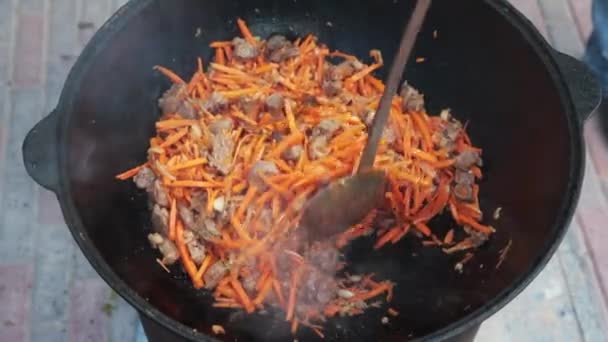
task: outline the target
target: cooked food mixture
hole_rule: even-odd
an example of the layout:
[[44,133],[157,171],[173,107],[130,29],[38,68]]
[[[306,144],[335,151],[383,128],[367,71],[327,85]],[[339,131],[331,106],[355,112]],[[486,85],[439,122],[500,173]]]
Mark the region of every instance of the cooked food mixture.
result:
[[[237,20],[243,37],[210,43],[216,55],[205,71],[201,59],[194,75],[188,80],[161,66],[155,67],[174,83],[158,102],[163,114],[156,124],[157,135],[151,138],[147,162],[118,176],[122,180],[132,178],[137,186],[149,193],[153,231],[147,238],[163,257],[158,261],[164,266],[180,262],[195,287],[212,291],[218,308],[241,309],[251,313],[271,305],[282,309],[295,332],[301,324],[323,336],[322,322],[334,315],[358,315],[382,296],[387,301],[391,300],[394,285],[388,280],[375,279],[372,275],[349,274],[340,251],[354,239],[365,236],[377,239],[374,248],[397,243],[406,236],[420,237],[424,245],[433,245],[448,253],[472,250],[485,242],[494,230],[481,222],[477,182],[481,177],[481,150],[472,145],[463,125],[446,110],[433,117],[425,111],[424,96],[407,82],[395,98],[374,167],[386,171],[389,180],[385,205],[369,213],[362,222],[331,240],[309,246],[298,230],[299,216],[308,199],[326,184],[353,173],[356,168],[384,86],[372,73],[384,65],[380,51],[371,50],[370,65],[346,53],[331,50],[311,35],[293,42],[279,35],[263,40],[253,36],[244,21]],[[459,229],[437,237],[427,222],[444,211],[449,212]]]

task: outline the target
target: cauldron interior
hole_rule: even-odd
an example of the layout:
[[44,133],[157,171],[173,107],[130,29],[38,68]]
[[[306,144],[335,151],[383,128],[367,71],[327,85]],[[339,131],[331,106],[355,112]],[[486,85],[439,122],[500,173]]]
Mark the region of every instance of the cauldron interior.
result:
[[[402,313],[387,325],[380,324],[387,308],[369,310],[364,316],[332,320],[327,324],[326,340],[390,341],[430,334],[472,314],[489,309],[489,303],[512,292],[515,284],[528,276],[560,234],[574,150],[569,145],[572,130],[554,79],[541,55],[515,21],[488,1],[436,1],[415,48],[415,56],[427,58],[424,63],[409,63],[405,77],[425,94],[429,111],[436,114],[443,108],[451,108],[455,116],[466,123],[475,144],[483,148],[485,176],[481,188],[481,201],[487,221],[499,231],[465,267],[462,275],[453,266],[463,255],[447,256],[436,248],[422,247],[418,239],[411,238],[376,252],[371,249],[372,240],[359,240],[348,250],[353,272],[372,272],[398,283],[391,306]],[[149,226],[145,195],[128,182],[115,181],[116,174],[143,162],[158,113],[156,99],[171,84],[151,68],[159,63],[188,78],[195,69],[197,56],[210,60],[209,41],[230,39],[238,34],[235,23],[237,16],[246,19],[255,34],[264,37],[277,32],[292,37],[313,33],[331,47],[368,59],[369,49],[380,48],[388,65],[396,48],[400,33],[414,1],[313,0],[267,1],[142,0],[129,3],[93,40],[66,88],[65,138],[61,153],[69,194],[86,234],[109,267],[140,296],[171,318],[203,333],[213,324],[222,324],[228,333],[223,340],[290,340],[289,328],[281,316],[244,315],[230,311],[210,309],[210,296],[202,291],[195,291],[177,267],[168,275],[155,262],[157,254],[148,247],[145,228]],[[441,237],[454,223],[440,218],[432,225]],[[512,238],[512,247],[500,269],[496,269],[499,253]],[[297,337],[301,340],[315,339],[315,335],[303,328]],[[491,217],[496,207],[502,207],[502,218],[494,223]]]

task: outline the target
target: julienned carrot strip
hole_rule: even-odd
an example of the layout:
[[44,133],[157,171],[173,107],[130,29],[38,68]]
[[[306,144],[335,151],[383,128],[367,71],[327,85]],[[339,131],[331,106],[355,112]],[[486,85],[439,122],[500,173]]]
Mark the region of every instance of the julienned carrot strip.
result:
[[419,231],[425,236],[431,236],[431,234],[432,234],[430,229],[425,223],[421,222],[418,222],[414,224],[414,225],[418,231]]
[[214,48],[222,48],[228,46],[232,46],[232,41],[213,41],[209,46],[209,47]]
[[188,250],[185,244],[183,235],[184,231],[184,227],[179,219],[176,224],[176,243],[180,256],[181,261],[186,271],[190,277],[192,281],[195,288],[202,288],[203,286],[202,280],[196,277],[198,271],[196,265],[192,259]]
[[363,293],[357,295],[348,300],[351,302],[364,301],[375,297],[383,293],[383,292],[387,292],[391,286],[391,285],[384,283],[377,285],[375,288],[370,291]]
[[250,241],[251,239],[250,235],[244,230],[242,225],[240,221],[235,217],[233,217],[235,216],[231,217],[231,224],[241,239],[245,240],[246,241]]
[[494,233],[494,229],[492,227],[483,225],[477,222],[466,216],[460,215],[459,220],[464,224],[468,225],[472,228],[488,235]]
[[285,305],[285,299],[284,299],[282,291],[281,286],[279,283],[276,279],[273,279],[272,284],[273,289],[276,296],[280,305],[283,306]]
[[248,313],[252,313],[256,310],[254,305],[242,286],[242,285],[237,279],[231,278],[230,282],[237,295],[243,306]]
[[133,177],[139,173],[148,163],[144,163],[144,164],[137,166],[120,174],[115,176],[115,178],[121,180],[125,180]]
[[156,126],[157,130],[165,130],[183,127],[186,126],[190,126],[196,124],[196,120],[176,119],[168,119],[170,120],[157,121]]
[[239,220],[242,218],[247,208],[252,201],[258,190],[258,188],[254,185],[250,185],[250,186],[245,195],[235,215],[236,219]]
[[154,66],[154,69],[157,70],[163,74],[167,77],[173,82],[177,84],[186,84],[186,82],[180,77],[172,71],[167,68],[160,66],[156,65],[158,66]]
[[425,118],[419,113],[415,112],[410,114],[411,115],[415,123],[419,129],[421,133],[427,148],[427,149],[431,149],[433,146],[432,140],[428,125]]
[[172,187],[183,187],[204,188],[210,188],[219,187],[219,185],[211,182],[198,181],[190,180],[178,180],[170,182],[165,186]]
[[219,65],[223,65],[226,63],[224,55],[224,52],[222,48],[216,48],[215,51],[215,63],[217,63]]
[[257,43],[251,32],[248,27],[245,21],[240,18],[237,19],[237,24],[243,36],[248,42],[254,46],[258,45],[257,44]]
[[273,282],[273,281],[272,277],[267,277],[266,281],[263,284],[259,292],[257,297],[253,300],[254,305],[258,306],[262,304],[264,300],[272,288]]
[[176,237],[176,230],[177,210],[176,200],[174,197],[171,202],[171,205],[169,219],[169,239],[173,241],[175,241]]
[[401,240],[409,231],[410,230],[410,226],[409,224],[404,227],[402,227],[399,233],[400,234],[395,235],[391,241],[392,244],[394,244]]
[[369,74],[378,69],[383,65],[377,63],[366,67],[353,75],[349,78],[348,77],[347,82],[356,82],[362,79]]
[[290,285],[290,289],[289,296],[286,313],[286,320],[291,321],[294,316],[295,307],[296,303],[297,288],[299,281],[300,275],[302,268],[298,267],[292,274]]
[[299,132],[296,132],[291,134],[287,137],[282,140],[281,141],[268,155],[269,158],[275,158],[280,157],[281,154],[288,148],[292,146],[297,144],[303,140],[304,136]]
[[205,274],[205,273],[211,264],[213,258],[211,254],[207,254],[196,274],[196,278],[202,280]]
[[169,166],[169,171],[177,171],[185,169],[193,168],[194,167],[203,165],[207,163],[207,159],[205,158],[198,158],[196,159],[192,159],[179,164],[174,165],[170,167]]
[[452,229],[451,228],[445,236],[443,242],[445,244],[452,244],[454,237],[454,230]]
[[188,132],[188,128],[186,127],[187,128],[183,128],[176,132],[168,136],[166,140],[160,145],[161,148],[165,148],[173,145],[176,143],[185,136]]
[[387,243],[389,242],[402,231],[402,229],[398,227],[394,227],[386,233],[380,238],[377,241],[374,246],[374,249],[378,249],[382,247]]

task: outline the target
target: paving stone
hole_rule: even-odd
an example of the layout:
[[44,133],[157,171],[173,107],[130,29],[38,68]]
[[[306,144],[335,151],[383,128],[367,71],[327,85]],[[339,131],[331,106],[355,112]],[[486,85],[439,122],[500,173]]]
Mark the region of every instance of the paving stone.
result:
[[18,18],[17,31],[14,54],[14,59],[20,61],[14,64],[13,71],[13,82],[16,87],[31,87],[41,85],[43,74],[43,64],[44,28],[45,20],[44,16],[40,14],[19,13]]
[[68,326],[68,334],[70,342],[92,342],[107,341],[108,337],[107,326],[109,319],[108,315],[103,309],[110,295],[106,284],[98,278],[91,278],[93,279],[79,280],[74,283],[70,292],[70,314]]
[[33,263],[18,263],[12,264],[0,263],[0,304],[0,337],[0,341],[14,342],[28,341],[30,334],[29,330],[30,324],[29,320],[31,299]]

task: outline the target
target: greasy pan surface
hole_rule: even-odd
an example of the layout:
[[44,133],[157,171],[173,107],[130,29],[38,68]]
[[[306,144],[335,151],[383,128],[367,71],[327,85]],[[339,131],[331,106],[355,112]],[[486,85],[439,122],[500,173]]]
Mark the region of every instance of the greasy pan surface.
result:
[[[386,310],[371,309],[359,317],[331,320],[326,326],[326,340],[371,341],[401,341],[408,338],[446,336],[476,324],[514,297],[546,263],[565,230],[578,194],[582,167],[582,150],[579,122],[546,45],[512,9],[495,1],[435,1],[413,55],[427,58],[426,63],[408,65],[407,79],[425,94],[431,114],[449,106],[457,118],[467,122],[474,143],[484,149],[485,178],[481,186],[481,204],[489,220],[496,206],[503,207],[501,220],[493,224],[499,232],[480,250],[459,275],[453,266],[462,256],[445,256],[440,250],[421,246],[418,239],[410,238],[379,251],[372,251],[372,240],[359,240],[350,247],[349,256],[352,272],[375,272],[379,279],[388,278],[398,283],[391,305],[401,313],[385,326],[380,321]],[[244,17],[255,34],[264,37],[277,32],[291,37],[313,33],[331,47],[365,58],[371,48],[381,49],[389,66],[402,28],[415,2],[407,0],[351,1],[280,0],[268,1],[138,0],[124,7],[92,40],[70,75],[59,106],[59,196],[66,219],[85,254],[104,278],[139,309],[187,337],[205,338],[191,329],[207,334],[212,324],[222,324],[228,332],[221,339],[269,341],[292,339],[282,315],[248,316],[234,311],[212,309],[209,294],[195,290],[177,268],[169,276],[155,263],[156,253],[149,248],[143,228],[150,226],[145,194],[138,191],[132,183],[114,181],[115,174],[142,163],[159,112],[155,100],[170,84],[151,69],[155,64],[165,65],[185,77],[194,72],[196,56],[210,59],[209,41],[229,39],[238,34],[233,18]],[[500,253],[511,238],[514,244],[500,269],[495,269]],[[438,219],[435,224],[439,237],[451,228],[449,220]],[[317,339],[311,332],[300,328],[299,341]]]

